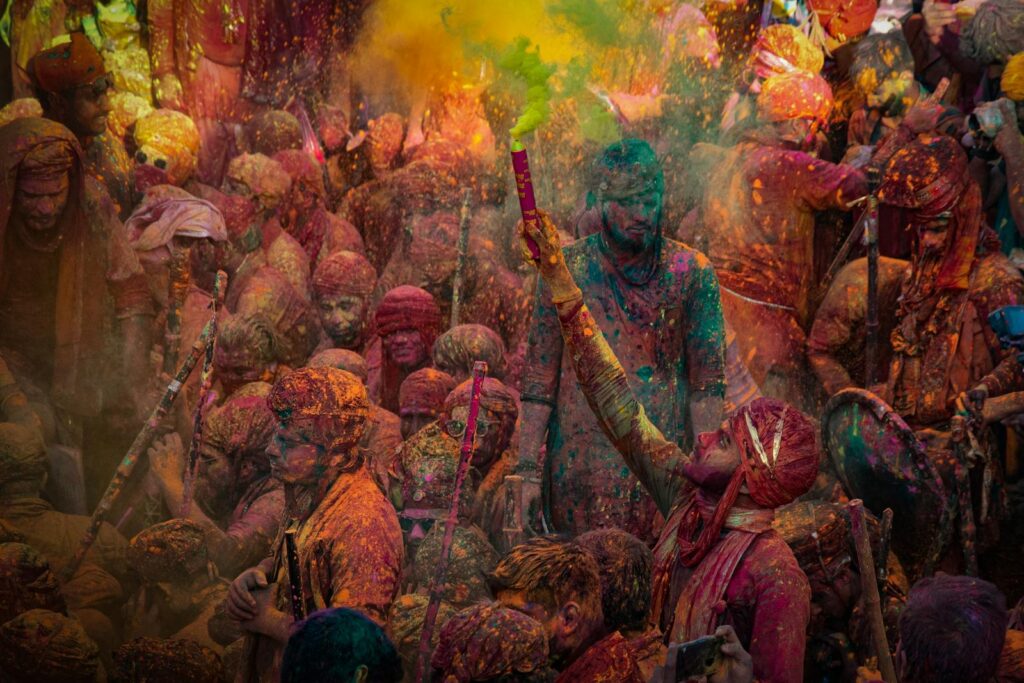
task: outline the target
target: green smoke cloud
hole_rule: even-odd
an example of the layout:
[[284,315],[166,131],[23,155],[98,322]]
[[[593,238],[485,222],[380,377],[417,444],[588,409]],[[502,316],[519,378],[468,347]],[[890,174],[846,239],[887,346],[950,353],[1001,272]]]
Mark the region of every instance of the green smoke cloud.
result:
[[510,132],[514,139],[533,131],[547,120],[550,114],[550,101],[552,94],[550,79],[556,70],[555,66],[543,63],[540,58],[539,48],[530,51],[530,40],[521,36],[499,59],[499,66],[511,72],[525,82],[527,87],[525,108]]

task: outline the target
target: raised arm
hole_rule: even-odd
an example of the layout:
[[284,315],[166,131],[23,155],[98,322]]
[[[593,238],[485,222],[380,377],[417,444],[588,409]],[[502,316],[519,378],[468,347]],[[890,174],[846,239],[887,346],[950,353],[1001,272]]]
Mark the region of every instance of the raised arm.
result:
[[541,228],[525,226],[526,233],[541,248],[541,260],[536,265],[549,288],[557,311],[568,355],[572,362],[580,387],[605,434],[623,457],[627,465],[652,496],[662,512],[666,513],[688,483],[680,469],[689,458],[677,445],[667,440],[660,431],[647,417],[644,409],[629,387],[625,372],[582,299],[582,295],[566,266],[554,225],[545,217]]

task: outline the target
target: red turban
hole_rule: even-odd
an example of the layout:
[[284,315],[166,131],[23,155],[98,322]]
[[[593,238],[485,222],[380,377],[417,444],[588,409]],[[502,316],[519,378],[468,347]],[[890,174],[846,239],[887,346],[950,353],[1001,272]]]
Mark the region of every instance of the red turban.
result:
[[745,484],[751,498],[759,507],[773,509],[789,503],[808,491],[817,477],[820,456],[813,424],[804,414],[784,402],[768,398],[759,398],[741,409],[729,421],[729,432],[740,453],[741,464],[735,471],[710,520],[703,520],[703,527],[697,536],[702,521],[699,514],[684,514],[677,533],[681,561],[688,567],[695,567],[717,542],[726,519],[739,493],[741,486]]
[[402,285],[387,292],[378,305],[375,315],[376,332],[382,337],[405,329],[415,329],[419,331],[427,348],[431,349],[441,327],[441,311],[431,294],[420,288],[407,285]]
[[439,680],[445,683],[462,683],[543,671],[548,663],[548,649],[547,636],[542,625],[523,613],[494,603],[487,603],[467,608],[449,619],[442,630],[439,643],[431,661],[432,667],[441,673]]
[[80,86],[88,85],[107,74],[102,57],[83,32],[76,32],[71,34],[70,42],[60,44],[36,54],[28,63],[28,70],[36,87],[45,92],[56,94],[60,94]]
[[447,397],[455,387],[455,379],[446,373],[432,368],[423,368],[412,373],[402,382],[399,392],[399,412],[400,416],[428,414],[434,418],[442,411]]
[[821,76],[801,71],[795,71],[771,76],[765,80],[757,100],[758,114],[762,121],[778,122],[796,119],[813,119],[823,123],[828,119],[833,103],[833,96],[830,86]]
[[317,265],[312,278],[312,289],[317,298],[324,296],[346,296],[369,297],[375,288],[377,277],[376,271],[367,259],[360,254],[350,251],[338,251],[331,254]]
[[301,180],[306,187],[321,197],[326,196],[323,174],[323,170],[311,155],[300,149],[289,149],[275,153],[272,158],[280,164],[292,179],[292,189],[296,190],[296,183]]
[[214,205],[220,212],[223,217],[229,240],[235,248],[244,253],[248,253],[260,247],[262,241],[261,222],[258,218],[255,203],[248,198],[232,194],[226,194],[213,188],[204,186],[199,193],[200,197]]
[[813,16],[812,21],[828,36],[823,36],[826,47],[831,50],[869,31],[878,7],[876,0],[808,0],[807,6]]

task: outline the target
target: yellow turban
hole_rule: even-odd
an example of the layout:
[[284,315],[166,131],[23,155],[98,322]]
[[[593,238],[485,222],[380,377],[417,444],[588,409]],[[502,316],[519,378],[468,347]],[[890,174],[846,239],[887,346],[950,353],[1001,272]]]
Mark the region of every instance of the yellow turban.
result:
[[1010,58],[1005,67],[1001,79],[1001,86],[1007,97],[1018,102],[1024,101],[1024,52],[1020,52]]
[[185,114],[167,109],[158,109],[139,119],[135,125],[135,140],[139,150],[149,163],[159,166],[156,162],[163,159],[170,184],[181,185],[190,177],[195,167],[200,144],[199,132],[194,122]]

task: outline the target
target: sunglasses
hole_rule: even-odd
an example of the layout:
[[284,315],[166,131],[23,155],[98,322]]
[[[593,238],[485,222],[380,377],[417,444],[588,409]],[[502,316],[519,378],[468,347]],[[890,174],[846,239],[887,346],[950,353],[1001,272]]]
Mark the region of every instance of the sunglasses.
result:
[[91,83],[83,86],[79,86],[78,90],[88,90],[92,98],[97,99],[105,94],[113,88],[113,83],[111,78],[108,74],[100,77]]
[[[453,438],[462,438],[465,434],[467,426],[463,420],[453,419],[446,422],[444,426],[446,433]],[[486,436],[490,429],[490,424],[486,421],[477,419],[476,428],[476,436],[482,437]]]
[[412,532],[415,527],[419,526],[424,534],[429,533],[436,521],[445,519],[449,511],[442,509],[407,509],[398,513],[401,530],[406,535]]

